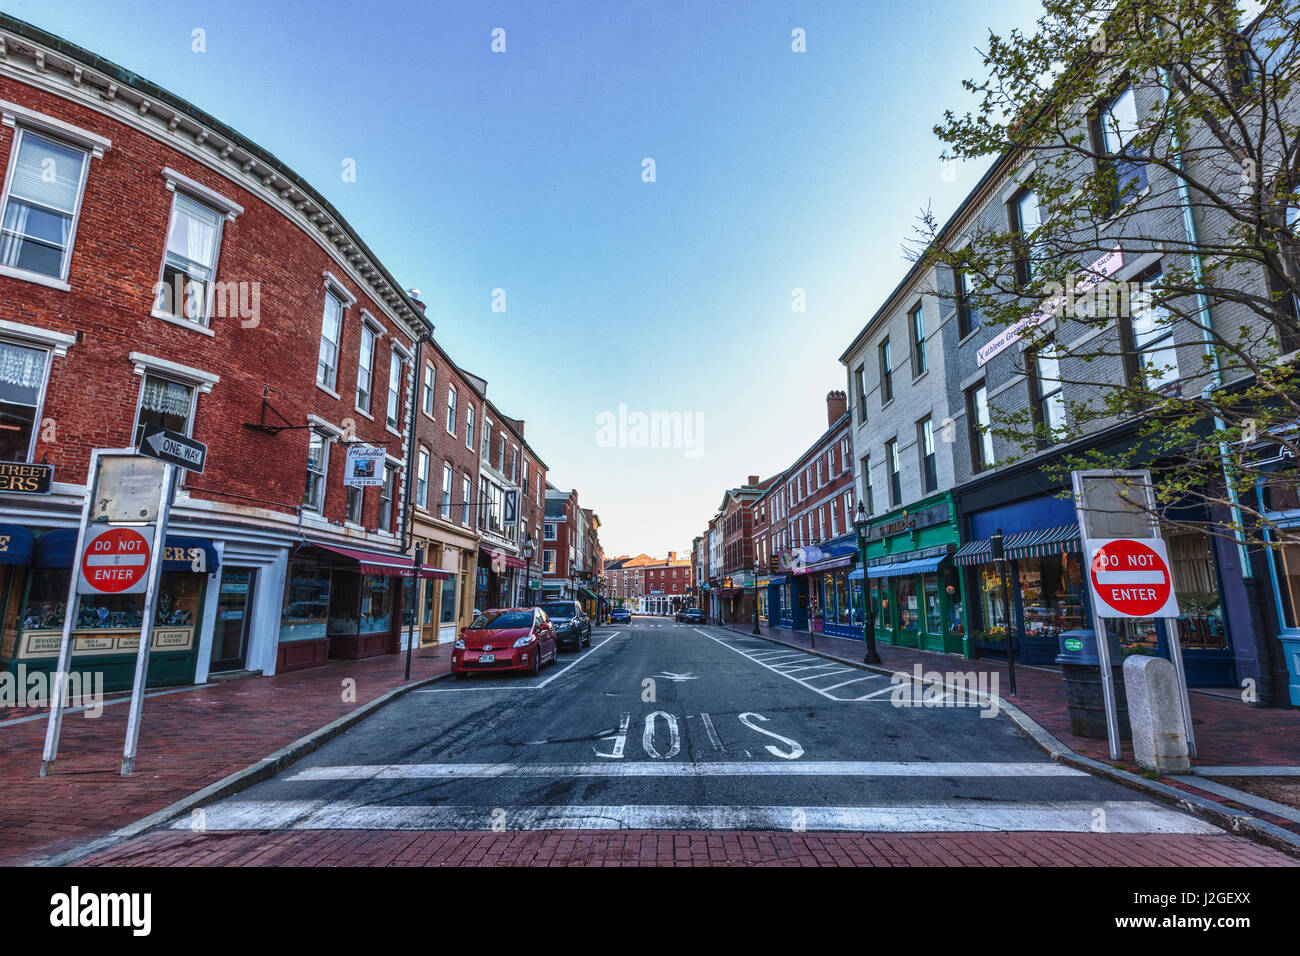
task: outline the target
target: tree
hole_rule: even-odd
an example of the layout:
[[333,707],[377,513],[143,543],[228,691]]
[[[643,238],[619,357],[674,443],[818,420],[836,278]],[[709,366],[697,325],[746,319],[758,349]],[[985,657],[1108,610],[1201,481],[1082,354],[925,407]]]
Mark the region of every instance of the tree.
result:
[[[990,182],[1015,184],[1003,214],[997,199],[942,226],[923,211],[913,252],[952,280],[940,289],[966,317],[1027,345],[1015,366],[1047,397],[1030,410],[995,410],[988,429],[1026,456],[1053,449],[1042,465],[1068,486],[1068,471],[1084,468],[1151,468],[1157,506],[1165,520],[1258,544],[1266,528],[1274,540],[1299,538],[1268,523],[1255,495],[1256,482],[1269,475],[1279,501],[1296,500],[1296,471],[1274,473],[1267,459],[1295,460],[1300,450],[1300,216],[1300,140],[1297,136],[1300,0],[1247,4],[1225,0],[1048,0],[1032,31],[989,36],[984,56],[987,79],[965,81],[979,105],[962,116],[950,111],[935,129],[951,158],[996,158]],[[1130,441],[1101,441],[1128,425]],[[1134,264],[1147,260],[1154,266],[1130,276]],[[1113,278],[1121,263],[1129,269],[1123,282]]]

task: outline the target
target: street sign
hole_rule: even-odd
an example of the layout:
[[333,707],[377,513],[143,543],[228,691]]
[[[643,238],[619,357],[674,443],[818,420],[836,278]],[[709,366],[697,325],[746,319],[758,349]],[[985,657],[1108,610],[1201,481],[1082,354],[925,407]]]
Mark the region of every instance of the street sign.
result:
[[362,445],[348,445],[344,476],[344,486],[349,487],[381,487],[384,482],[384,465],[386,454],[385,448]]
[[505,491],[504,495],[503,516],[503,523],[506,525],[512,525],[516,523],[517,517],[517,490],[510,489]]
[[81,572],[77,590],[79,594],[126,594],[141,593],[146,590],[151,548],[147,534],[153,533],[151,528],[138,529],[134,527],[105,527],[88,532],[80,568]]
[[145,424],[143,428],[138,448],[141,454],[201,474],[204,469],[207,450],[207,446],[181,434],[152,424]]
[[1099,615],[1104,618],[1136,618],[1177,617],[1179,613],[1165,542],[1160,537],[1141,540],[1121,538],[1117,539],[1090,539],[1086,542],[1089,565],[1089,580]]

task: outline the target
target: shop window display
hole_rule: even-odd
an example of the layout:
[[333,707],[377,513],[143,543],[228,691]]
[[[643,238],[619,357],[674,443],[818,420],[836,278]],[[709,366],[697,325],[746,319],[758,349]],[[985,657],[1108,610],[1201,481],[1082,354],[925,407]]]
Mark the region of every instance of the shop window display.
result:
[[[1003,589],[1002,577],[995,564],[984,564],[979,567],[980,608],[985,634],[991,638],[1001,639],[1005,636],[1007,624],[1004,612]],[[1008,586],[1010,583],[1010,569],[1007,573]]]
[[393,600],[396,594],[392,585],[393,578],[375,575],[365,575],[361,577],[359,617],[359,632],[363,634],[378,633],[388,631],[392,626]]
[[851,623],[851,607],[849,599],[847,576],[845,571],[841,570],[834,573],[834,579],[836,598],[836,623],[847,626]]
[[1202,532],[1172,532],[1167,529],[1165,535],[1180,614],[1169,626],[1177,626],[1180,645],[1185,649],[1210,650],[1227,650],[1227,640],[1210,537]]
[[926,633],[934,635],[942,633],[940,612],[938,576],[934,574],[927,574],[922,576],[922,583],[924,600],[925,628]]
[[324,638],[327,634],[327,621],[331,590],[331,571],[328,565],[315,562],[294,560],[289,563],[281,620],[279,640],[283,642]]
[[1041,557],[1020,559],[1017,563],[1025,635],[1029,637],[1056,637],[1063,631],[1087,628],[1083,605],[1083,592],[1082,563],[1078,554],[1066,553]]
[[918,606],[918,597],[915,578],[904,576],[895,579],[895,590],[897,601],[897,611],[898,629],[903,630],[917,630],[919,625]]

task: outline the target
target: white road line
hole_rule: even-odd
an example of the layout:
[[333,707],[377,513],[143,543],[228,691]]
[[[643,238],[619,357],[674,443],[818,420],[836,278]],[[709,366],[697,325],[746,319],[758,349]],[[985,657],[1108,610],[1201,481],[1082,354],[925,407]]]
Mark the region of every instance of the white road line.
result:
[[[522,684],[505,686],[424,688],[411,692],[418,694],[482,692],[503,691],[529,691],[542,689],[552,681],[582,664],[591,657],[594,652],[607,644],[622,632],[614,631],[604,640],[591,646],[586,655],[569,663],[539,683],[535,684]],[[491,673],[491,671],[484,671],[481,673]]]
[[852,668],[837,668],[837,669],[807,676],[806,680],[811,681],[818,680],[824,678],[834,678],[844,673],[852,672]]
[[[1091,833],[1098,809],[1104,811],[1108,833],[1177,833],[1207,835],[1223,833],[1209,823],[1172,809],[1141,801],[1031,802],[992,805],[942,804],[915,806],[596,806],[382,806],[349,801],[230,801],[205,807],[206,831],[347,829],[354,830],[488,830],[503,819],[508,830],[580,829],[585,830],[643,829],[737,830],[746,829],[789,831],[798,811],[807,830],[877,832],[992,832],[1031,831]],[[170,829],[189,830],[193,823],[187,817],[171,822]]]
[[890,686],[881,689],[859,697],[851,699],[858,701],[881,697],[883,695],[891,693],[895,688],[902,685],[896,685],[891,682]]
[[883,675],[873,674],[867,676],[859,677],[826,687],[821,689],[828,691],[857,682],[876,679],[880,679]]
[[1087,777],[1087,772],[1047,760],[1038,762],[839,761],[756,761],[696,762],[651,760],[576,764],[506,763],[393,764],[325,766],[304,769],[288,776],[287,781],[445,779],[514,777],[723,777],[746,776],[918,777],[1007,778],[1042,777]]
[[725,746],[722,744],[719,736],[708,713],[701,713],[702,720],[714,749],[718,751],[725,751]]
[[[691,629],[706,637],[778,675],[795,682],[829,700],[842,701],[842,699],[834,696],[821,689],[794,676],[789,675],[766,662],[755,657],[698,628]],[[799,655],[805,658],[809,655]]]
[[784,670],[783,673],[793,673],[804,670],[823,669],[830,667],[840,668],[840,665],[829,663],[821,663],[823,664],[808,665],[797,667],[791,667]]

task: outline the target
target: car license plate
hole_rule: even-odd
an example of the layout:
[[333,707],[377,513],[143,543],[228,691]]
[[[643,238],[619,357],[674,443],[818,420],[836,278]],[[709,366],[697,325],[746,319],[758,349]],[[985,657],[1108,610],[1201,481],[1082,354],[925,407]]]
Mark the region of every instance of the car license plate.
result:
[[495,655],[491,653],[480,654],[477,662],[481,664],[494,663],[495,661]]

